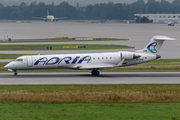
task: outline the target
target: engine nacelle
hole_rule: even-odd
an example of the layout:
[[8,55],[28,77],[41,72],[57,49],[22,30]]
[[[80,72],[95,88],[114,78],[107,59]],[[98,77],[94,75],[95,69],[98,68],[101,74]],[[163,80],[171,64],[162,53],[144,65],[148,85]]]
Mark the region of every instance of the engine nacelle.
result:
[[44,19],[45,22],[47,22],[47,19]]
[[136,53],[130,52],[121,52],[121,58],[124,59],[135,59],[141,57],[141,56]]

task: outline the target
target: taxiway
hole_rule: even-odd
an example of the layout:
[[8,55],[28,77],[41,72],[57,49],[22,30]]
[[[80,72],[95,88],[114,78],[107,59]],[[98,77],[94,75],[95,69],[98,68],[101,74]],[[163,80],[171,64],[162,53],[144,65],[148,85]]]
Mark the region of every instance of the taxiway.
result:
[[12,72],[10,73],[0,73],[0,85],[31,85],[50,84],[180,84],[180,72],[101,72],[100,76],[92,76],[90,73],[86,72],[75,72],[77,73],[72,72],[48,73],[18,73],[18,76],[14,76]]

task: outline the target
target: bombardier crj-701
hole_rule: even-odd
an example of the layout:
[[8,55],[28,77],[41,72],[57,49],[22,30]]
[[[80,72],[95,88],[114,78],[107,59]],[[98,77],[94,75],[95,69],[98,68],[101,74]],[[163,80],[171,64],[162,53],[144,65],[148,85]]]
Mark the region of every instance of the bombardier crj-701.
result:
[[17,76],[17,70],[23,70],[44,69],[58,69],[63,68],[74,69],[78,69],[82,70],[84,69],[88,70],[92,70],[92,75],[97,76],[100,74],[98,70],[107,69],[118,67],[133,65],[142,63],[154,60],[160,58],[161,56],[157,54],[161,47],[164,41],[168,40],[170,41],[176,39],[163,36],[154,36],[144,49],[135,51],[135,52],[120,51],[116,52],[98,53],[75,54],[63,54],[45,55],[41,55],[23,56],[19,57],[5,66],[4,68],[8,69],[10,71],[14,71],[14,75]]

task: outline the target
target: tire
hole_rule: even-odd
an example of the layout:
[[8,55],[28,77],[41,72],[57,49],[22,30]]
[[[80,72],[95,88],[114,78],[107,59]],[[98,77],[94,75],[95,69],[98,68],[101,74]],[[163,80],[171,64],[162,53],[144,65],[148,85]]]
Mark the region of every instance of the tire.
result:
[[99,74],[99,71],[93,71],[91,72],[93,76],[99,76],[100,72]]
[[17,73],[15,71],[14,76],[17,76]]

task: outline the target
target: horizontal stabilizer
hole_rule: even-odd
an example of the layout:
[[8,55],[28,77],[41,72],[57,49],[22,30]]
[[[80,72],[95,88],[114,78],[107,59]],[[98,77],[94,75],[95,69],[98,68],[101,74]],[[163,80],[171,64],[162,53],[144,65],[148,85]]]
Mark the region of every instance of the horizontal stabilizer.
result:
[[154,40],[167,40],[171,41],[172,40],[177,40],[175,38],[171,38],[166,36],[154,36],[154,38],[153,36]]

